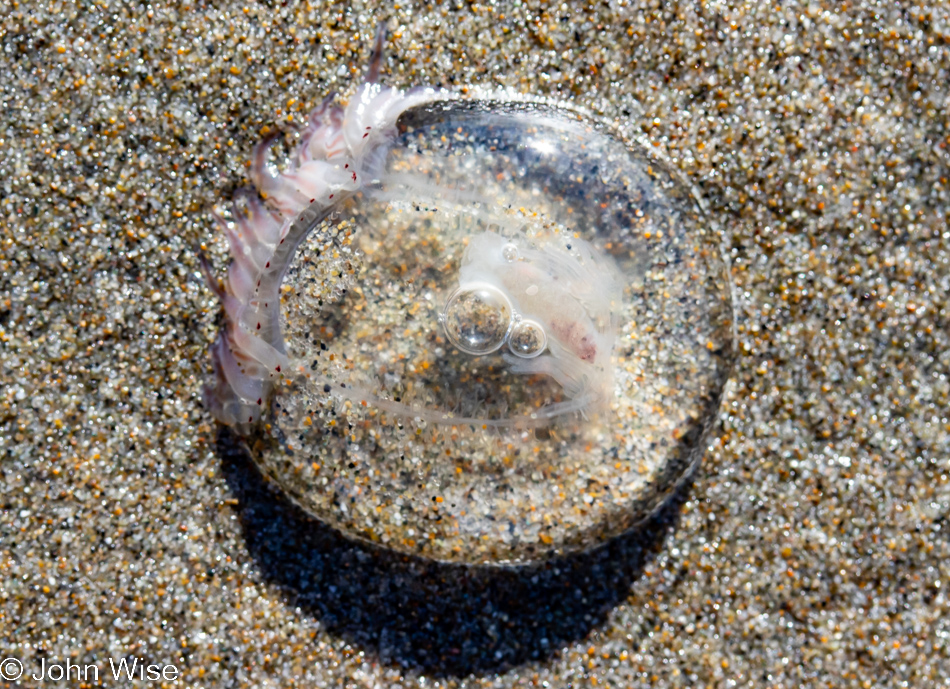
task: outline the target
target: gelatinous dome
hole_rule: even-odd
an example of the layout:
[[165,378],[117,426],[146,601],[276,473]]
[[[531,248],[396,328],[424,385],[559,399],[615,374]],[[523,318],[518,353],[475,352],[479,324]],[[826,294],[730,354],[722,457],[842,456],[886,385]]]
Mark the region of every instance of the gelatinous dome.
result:
[[436,559],[470,562],[525,562],[593,546],[645,519],[702,455],[703,438],[715,415],[734,357],[733,311],[728,277],[714,229],[687,187],[647,151],[628,146],[575,112],[547,105],[493,101],[434,100],[407,108],[393,129],[359,162],[360,187],[331,207],[304,212],[286,231],[284,258],[268,268],[280,285],[279,323],[272,327],[271,345],[286,353],[287,368],[275,379],[263,423],[251,443],[256,462],[306,510],[351,536]]

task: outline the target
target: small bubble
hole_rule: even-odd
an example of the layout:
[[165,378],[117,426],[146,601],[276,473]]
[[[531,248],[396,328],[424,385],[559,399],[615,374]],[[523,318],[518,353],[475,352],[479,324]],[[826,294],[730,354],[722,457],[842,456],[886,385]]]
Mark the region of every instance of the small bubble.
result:
[[466,285],[458,288],[449,298],[444,309],[442,325],[450,342],[463,352],[475,355],[481,355],[493,352],[500,348],[504,343],[512,323],[512,309],[505,295],[497,289],[489,285]]
[[506,244],[502,250],[502,254],[505,260],[509,262],[513,262],[517,260],[520,254],[518,248],[513,244]]
[[522,358],[533,358],[542,353],[546,346],[546,335],[541,325],[531,320],[520,320],[512,328],[508,341],[508,347],[513,354]]

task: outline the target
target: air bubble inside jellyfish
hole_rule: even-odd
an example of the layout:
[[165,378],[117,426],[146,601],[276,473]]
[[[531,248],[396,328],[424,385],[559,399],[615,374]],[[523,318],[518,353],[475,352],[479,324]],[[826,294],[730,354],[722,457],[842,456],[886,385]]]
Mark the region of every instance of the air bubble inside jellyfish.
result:
[[461,351],[475,356],[500,351],[510,371],[521,374],[543,374],[555,380],[574,403],[562,404],[558,411],[581,410],[608,399],[612,377],[611,359],[622,296],[618,271],[612,260],[581,239],[546,241],[535,247],[523,237],[507,239],[492,231],[471,236],[460,266],[458,287],[450,294],[441,318],[448,340]]

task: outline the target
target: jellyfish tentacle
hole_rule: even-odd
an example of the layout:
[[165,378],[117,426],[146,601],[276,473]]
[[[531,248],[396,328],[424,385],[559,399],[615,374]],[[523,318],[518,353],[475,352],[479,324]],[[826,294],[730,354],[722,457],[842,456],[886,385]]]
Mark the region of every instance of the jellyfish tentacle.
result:
[[246,208],[243,213],[237,208],[237,204],[232,204],[232,214],[245,237],[264,246],[268,251],[272,253],[289,228],[289,221],[278,214],[272,212],[266,208],[256,190],[244,188],[237,191],[234,198],[245,198]]
[[255,188],[237,190],[232,209],[233,225],[218,216],[214,220],[227,238],[232,258],[224,284],[214,279],[206,260],[202,265],[207,281],[224,306],[225,324],[211,349],[214,377],[205,394],[209,411],[222,423],[243,427],[258,421],[276,380],[289,365],[279,331],[279,285],[292,253],[280,249],[291,227],[315,208],[314,219],[363,187],[364,179],[377,171],[368,169],[382,161],[378,151],[385,149],[385,134],[393,132],[398,115],[414,105],[437,97],[432,89],[415,90],[410,94],[378,84],[386,26],[381,24],[374,40],[374,50],[365,82],[346,106],[337,105],[335,94],[328,95],[310,114],[287,170],[272,171],[269,154],[277,135],[268,136],[254,148],[249,174]]
[[[535,428],[547,425],[556,418],[575,413],[587,413],[596,401],[596,394],[591,390],[573,399],[543,406],[527,414],[506,416],[507,406],[499,417],[488,417],[468,415],[458,415],[454,412],[429,408],[423,405],[412,405],[386,398],[370,391],[369,386],[349,382],[343,387],[327,378],[317,376],[315,381],[329,387],[331,396],[357,404],[366,403],[383,412],[410,419],[416,419],[440,425],[455,426],[475,425],[491,428]],[[307,373],[301,366],[300,373]]]
[[299,167],[309,160],[324,158],[326,149],[321,149],[319,144],[324,143],[319,135],[325,135],[332,130],[332,125],[328,127],[327,119],[332,117],[335,110],[333,104],[336,98],[337,93],[331,92],[323,100],[319,106],[312,111],[308,117],[308,124],[301,133],[300,142],[297,151],[297,163]]
[[308,199],[299,191],[295,187],[285,175],[272,173],[269,168],[269,151],[277,135],[272,135],[256,146],[254,152],[252,165],[250,171],[251,178],[258,189],[284,216],[290,217],[296,215],[308,205]]
[[380,74],[384,52],[384,45],[387,33],[387,21],[381,21],[378,26],[374,38],[373,46],[365,80],[368,83],[375,83],[379,81]]

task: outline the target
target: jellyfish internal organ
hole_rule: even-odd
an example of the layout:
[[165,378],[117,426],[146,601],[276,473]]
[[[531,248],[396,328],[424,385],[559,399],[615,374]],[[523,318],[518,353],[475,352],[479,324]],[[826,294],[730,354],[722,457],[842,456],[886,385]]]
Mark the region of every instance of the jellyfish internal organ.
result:
[[[611,360],[616,330],[616,317],[622,296],[617,270],[612,259],[578,237],[567,240],[557,235],[537,242],[523,237],[509,239],[490,231],[471,236],[459,269],[459,286],[448,298],[442,320],[449,341],[461,350],[475,355],[501,350],[509,371],[519,374],[544,374],[554,379],[571,401],[553,405],[560,412],[591,410],[608,402],[613,377]],[[473,339],[483,346],[481,351],[468,346]],[[479,308],[469,307],[474,299]]]

